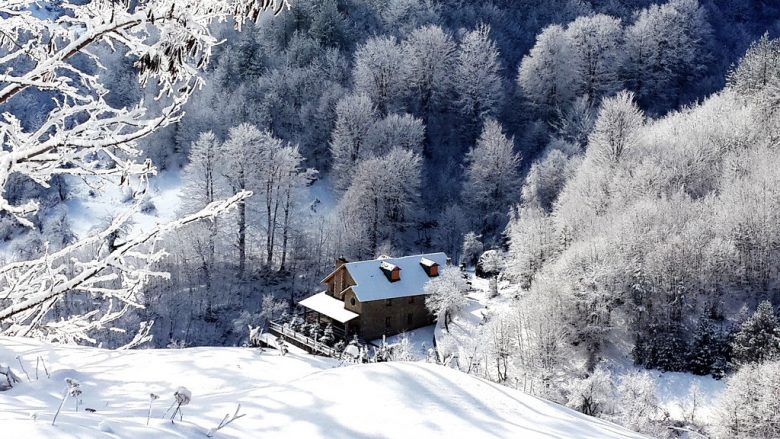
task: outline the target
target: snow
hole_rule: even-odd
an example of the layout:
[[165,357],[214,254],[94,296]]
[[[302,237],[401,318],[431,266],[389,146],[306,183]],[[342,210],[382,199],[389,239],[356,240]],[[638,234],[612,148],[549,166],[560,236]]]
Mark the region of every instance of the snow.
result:
[[344,308],[344,302],[343,302],[328,295],[327,292],[321,292],[299,302],[300,305],[330,317],[342,323],[344,323],[359,316],[355,313]]
[[[397,298],[424,294],[424,286],[431,279],[420,264],[422,258],[426,258],[434,261],[442,267],[446,266],[447,256],[443,253],[433,253],[395,258],[389,258],[373,260],[352,262],[344,264],[350,275],[356,283],[352,288],[360,302]],[[379,267],[383,263],[387,263],[397,266],[401,269],[400,274],[400,281],[390,282]]]
[[[121,187],[113,181],[105,181],[95,178],[89,179],[89,185],[80,178],[70,177],[68,183],[72,185],[71,198],[66,203],[68,211],[68,220],[72,231],[79,239],[87,237],[97,228],[105,225],[113,217],[130,208],[131,204],[126,202],[126,188]],[[133,234],[143,232],[153,228],[158,224],[165,223],[176,219],[181,203],[181,184],[179,172],[165,171],[150,179],[149,187],[147,193],[148,200],[154,205],[155,209],[150,212],[138,212],[132,217],[133,227],[129,232]],[[94,196],[90,196],[90,190],[94,190]],[[97,187],[96,191],[90,185]]]
[[[0,338],[0,361],[21,357],[32,380],[0,394],[0,424],[10,437],[41,438],[91,438],[95,437],[174,438],[203,437],[240,403],[243,417],[215,433],[215,437],[236,438],[270,437],[281,438],[445,437],[602,438],[607,439],[644,437],[610,423],[589,417],[552,403],[444,367],[426,363],[383,363],[339,367],[335,360],[291,352],[282,357],[277,351],[240,348],[202,348],[159,350],[113,351],[95,348],[52,345],[21,338]],[[54,426],[51,420],[61,398],[66,376],[81,381],[83,408],[94,408],[96,412],[74,411],[73,401],[67,401]],[[178,386],[185,386],[192,391],[192,401],[183,408],[183,421],[174,424],[161,418]],[[39,355],[45,360],[52,377],[35,380],[35,359]],[[151,391],[161,396],[154,403],[151,423],[145,426]]]
[[[433,346],[433,338],[436,325],[424,326],[408,332],[392,336],[386,337],[384,341],[388,345],[392,346],[400,343],[403,337],[407,337],[411,346],[411,350],[415,358],[419,360],[423,360],[427,358],[428,349]],[[371,343],[377,346],[381,346],[383,340],[381,338],[371,341]]]

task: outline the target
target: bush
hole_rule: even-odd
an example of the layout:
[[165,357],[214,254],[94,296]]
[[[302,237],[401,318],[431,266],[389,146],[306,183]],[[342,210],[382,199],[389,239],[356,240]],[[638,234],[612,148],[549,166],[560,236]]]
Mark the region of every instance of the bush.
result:
[[718,437],[729,438],[773,438],[780,437],[780,374],[780,362],[774,361],[761,364],[749,364],[744,366],[728,380],[726,388],[718,406],[715,424]]

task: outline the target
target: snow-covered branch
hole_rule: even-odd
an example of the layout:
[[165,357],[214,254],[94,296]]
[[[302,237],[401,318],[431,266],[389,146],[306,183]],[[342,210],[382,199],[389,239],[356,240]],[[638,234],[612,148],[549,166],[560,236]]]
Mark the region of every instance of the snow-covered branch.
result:
[[[145,180],[157,171],[149,160],[142,157],[136,141],[180,120],[185,102],[202,83],[200,76],[218,40],[210,33],[210,23],[231,21],[238,30],[248,21],[257,21],[264,11],[277,14],[290,5],[284,0],[151,0],[140,2],[105,0],[58,2],[59,14],[42,14],[35,0],[0,0],[0,159],[0,214],[8,215],[24,226],[34,227],[31,216],[39,211],[37,200],[20,200],[7,194],[10,183],[19,175],[45,188],[54,176],[98,177],[122,185]],[[119,242],[120,233],[142,203],[120,214],[105,230],[33,260],[12,263],[0,268],[0,334],[35,335],[69,341],[90,339],[87,332],[104,327],[125,314],[130,307],[141,307],[136,298],[149,279],[168,275],[153,268],[167,253],[154,245],[164,234],[201,220],[210,220],[241,203],[252,194],[244,190],[225,200],[215,201],[192,215],[160,225]],[[107,99],[110,91],[102,76],[106,68],[97,54],[109,49],[132,60],[138,72],[139,87],[148,84],[156,88],[156,102],[142,101],[130,107],[111,105]],[[49,321],[46,314],[71,291],[98,297],[94,310],[59,321]],[[26,94],[51,99],[36,110],[35,121],[14,112],[23,107],[14,102]],[[143,334],[133,342],[143,341]]]
[[[197,221],[213,219],[251,196],[251,192],[243,191],[230,198],[214,202],[198,212],[141,233],[123,242],[109,245],[109,239],[127,220],[133,211],[126,212],[100,233],[39,259],[9,264],[0,269],[0,331],[3,335],[30,335],[31,331],[43,336],[58,335],[71,339],[89,339],[85,333],[100,328],[123,315],[131,307],[141,307],[133,299],[151,277],[165,277],[166,273],[152,271],[151,267],[167,254],[154,248],[154,243],[165,234]],[[86,292],[109,298],[109,309],[98,320],[94,321],[97,311],[74,317],[67,321],[42,323],[42,318],[55,302],[68,293],[77,291]],[[86,248],[97,249],[97,256],[91,251],[80,251]],[[119,310],[114,309],[115,303],[119,304]]]

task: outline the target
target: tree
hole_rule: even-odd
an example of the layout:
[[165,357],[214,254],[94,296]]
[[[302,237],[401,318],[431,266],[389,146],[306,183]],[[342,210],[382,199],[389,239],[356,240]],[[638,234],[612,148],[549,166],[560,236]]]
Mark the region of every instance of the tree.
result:
[[418,154],[422,153],[425,134],[425,127],[422,121],[408,114],[391,114],[384,118],[374,123],[368,135],[367,147],[364,151],[366,157],[381,155],[393,148],[398,147]]
[[659,403],[656,386],[652,376],[647,372],[634,371],[620,377],[616,390],[617,400],[615,405],[618,423],[636,431],[647,431],[649,424],[653,421],[659,410]]
[[461,43],[458,51],[453,78],[457,94],[456,107],[463,117],[469,130],[469,135],[479,127],[486,118],[496,116],[502,103],[501,67],[498,50],[495,44],[489,37],[490,27],[483,24],[466,34]]
[[398,109],[401,99],[405,96],[407,89],[407,79],[406,64],[402,49],[394,37],[373,37],[355,51],[355,63],[353,73],[356,93],[365,93],[376,106],[379,113],[384,116],[390,111],[394,111]]
[[[97,176],[127,185],[137,178],[143,180],[155,171],[150,162],[138,162],[137,141],[180,119],[182,105],[201,82],[199,75],[217,41],[209,32],[209,23],[233,17],[238,29],[248,20],[256,21],[262,11],[273,8],[278,13],[287,3],[272,1],[259,5],[252,1],[188,1],[158,0],[132,5],[110,2],[64,3],[69,12],[54,20],[36,17],[31,0],[0,4],[4,18],[0,24],[5,86],[0,91],[0,105],[31,93],[46,92],[55,104],[41,109],[40,125],[30,130],[11,112],[5,112],[0,123],[2,141],[0,187],[6,188],[12,177],[24,176],[45,187],[54,175]],[[0,268],[3,281],[0,288],[0,331],[5,335],[59,335],[65,340],[89,340],[88,331],[109,325],[137,304],[133,299],[150,278],[164,275],[151,268],[165,255],[152,245],[160,236],[185,225],[220,214],[251,195],[242,191],[227,200],[214,202],[201,211],[109,245],[104,245],[132,216],[132,211],[120,214],[107,229],[37,259],[16,262]],[[153,107],[143,102],[131,107],[113,107],[104,99],[107,91],[93,72],[102,64],[89,53],[98,44],[119,45],[135,62],[141,84],[155,82],[161,100]],[[108,308],[72,315],[67,321],[47,322],[47,313],[69,293],[86,292],[105,299]],[[19,204],[0,197],[0,209],[24,226],[33,226],[28,217],[40,208],[33,200]],[[19,71],[8,67],[25,62],[29,67]],[[99,155],[106,160],[92,160]]]
[[722,437],[744,438],[777,437],[780,433],[780,401],[776,396],[780,390],[780,362],[772,361],[761,364],[750,364],[746,365],[736,372],[728,381],[725,389],[717,407],[717,413],[715,424],[716,432]]
[[456,46],[450,35],[442,30],[440,26],[430,25],[415,29],[403,43],[405,56],[409,61],[409,82],[417,97],[420,111],[425,120],[425,126],[429,125],[430,113],[435,110],[444,110],[448,99],[447,93],[452,85],[452,76],[455,63],[455,56]]
[[569,394],[567,404],[570,407],[590,416],[598,416],[610,411],[614,400],[614,391],[610,372],[605,367],[597,367],[594,371],[584,378],[571,380],[567,389]]
[[374,257],[383,241],[392,246],[402,244],[403,230],[414,216],[419,197],[421,181],[421,161],[419,156],[411,151],[395,147],[385,156],[367,159],[358,164],[352,183],[339,204],[340,217],[345,234],[349,236],[347,246],[351,247],[350,254],[359,257]]
[[[218,179],[221,168],[220,145],[213,133],[209,131],[200,134],[197,140],[190,149],[190,161],[182,171],[185,180],[183,184],[183,208],[187,213],[199,210],[213,202],[220,196],[219,183]],[[215,241],[217,237],[217,220],[213,219],[207,227],[205,243],[198,235],[195,239],[195,247],[201,262],[201,269],[205,278],[208,297],[207,310],[211,310],[212,273],[215,260]]]
[[634,23],[626,29],[626,46],[628,57],[626,64],[627,75],[629,79],[628,86],[635,91],[644,108],[663,108],[670,105],[678,107],[685,90],[704,75],[710,54],[712,29],[706,17],[706,10],[695,0],[672,0],[662,5],[654,4],[639,12]]
[[465,281],[460,270],[455,267],[448,266],[443,269],[438,277],[433,278],[425,285],[426,301],[426,307],[439,321],[443,321],[446,331],[449,332],[448,326],[452,319],[452,315],[456,313],[465,306],[466,302],[465,294],[468,290],[468,286]]
[[330,148],[332,159],[332,173],[335,179],[336,189],[345,190],[349,187],[357,162],[367,156],[365,149],[368,136],[378,117],[377,109],[366,94],[348,95],[339,101],[336,107],[336,124],[331,136]]
[[644,124],[644,116],[635,103],[633,93],[622,91],[615,96],[603,100],[594,129],[590,136],[587,151],[588,156],[592,157],[596,162],[606,166],[614,166],[627,154],[637,147],[640,137],[640,130]]
[[727,78],[728,86],[743,95],[752,95],[773,84],[780,84],[780,39],[775,38],[770,40],[766,32],[759,40],[752,43],[735,68],[729,73]]
[[541,115],[547,118],[553,117],[560,108],[564,108],[571,102],[575,95],[575,81],[576,67],[574,63],[572,42],[561,25],[549,25],[536,37],[536,42],[528,54],[524,56],[518,69],[517,83],[526,98],[539,109]]
[[505,225],[508,214],[508,207],[518,200],[520,183],[518,169],[521,159],[520,154],[514,152],[514,138],[507,138],[498,122],[492,119],[485,121],[484,127],[475,147],[470,150],[466,156],[468,167],[466,171],[466,179],[462,192],[462,198],[467,206],[473,210],[473,223],[483,225],[483,232],[494,233]]
[[[247,123],[243,123],[229,130],[228,139],[223,143],[221,155],[226,161],[223,172],[231,187],[234,194],[244,190],[258,187],[258,168],[261,163],[261,149],[266,138],[256,127]],[[237,224],[238,272],[239,279],[244,277],[247,257],[246,245],[247,229],[247,223],[246,204],[238,205]]]
[[478,236],[473,232],[469,232],[463,237],[461,258],[461,262],[467,266],[476,266],[478,259],[484,248],[479,236]]
[[740,366],[752,363],[761,363],[780,358],[780,325],[775,315],[773,307],[768,300],[760,303],[751,317],[741,325],[734,335],[732,343],[732,353],[734,363]]
[[620,20],[603,14],[580,17],[568,25],[567,30],[571,43],[575,73],[574,79],[578,95],[583,96],[588,96],[596,101],[601,97],[615,92],[620,89],[619,68],[622,64],[622,49],[623,32]]

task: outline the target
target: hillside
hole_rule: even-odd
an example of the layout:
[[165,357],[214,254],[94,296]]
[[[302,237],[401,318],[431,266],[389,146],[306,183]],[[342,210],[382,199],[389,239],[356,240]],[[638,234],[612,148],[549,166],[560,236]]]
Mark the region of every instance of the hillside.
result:
[[[236,438],[257,437],[415,437],[636,438],[641,436],[610,423],[586,416],[555,404],[443,367],[425,363],[386,363],[339,367],[336,361],[293,352],[282,358],[277,351],[234,348],[199,348],[172,350],[112,351],[94,348],[49,345],[21,338],[1,338],[0,343],[0,361],[12,364],[20,357],[32,382],[21,373],[24,383],[7,392],[0,393],[0,424],[15,437],[36,438],[134,437],[202,437],[240,402],[244,416],[218,432],[215,437]],[[184,408],[183,422],[172,423],[161,419],[177,386],[185,386],[192,391],[192,402]],[[75,413],[73,400],[67,401],[54,427],[50,422],[61,398],[65,378],[76,378],[83,389],[81,409]],[[154,405],[151,426],[145,427],[150,391],[161,395]],[[43,358],[52,377],[48,380],[40,366],[39,380],[35,380],[35,363],[38,356]],[[85,412],[84,408],[94,408],[96,413]]]

